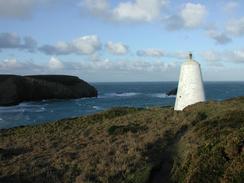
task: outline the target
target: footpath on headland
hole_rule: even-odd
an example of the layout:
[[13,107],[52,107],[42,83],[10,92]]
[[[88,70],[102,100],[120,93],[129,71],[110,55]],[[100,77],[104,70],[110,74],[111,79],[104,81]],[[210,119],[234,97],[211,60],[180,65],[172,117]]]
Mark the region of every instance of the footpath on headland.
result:
[[142,109],[134,108],[116,108],[92,115],[69,119],[37,125],[0,130],[0,182],[48,182],[56,183],[60,182],[95,183],[115,183],[138,183],[183,182],[202,183],[211,182],[240,182],[244,181],[244,96],[220,102],[212,101],[196,104],[188,107],[181,112],[174,111],[172,107]]

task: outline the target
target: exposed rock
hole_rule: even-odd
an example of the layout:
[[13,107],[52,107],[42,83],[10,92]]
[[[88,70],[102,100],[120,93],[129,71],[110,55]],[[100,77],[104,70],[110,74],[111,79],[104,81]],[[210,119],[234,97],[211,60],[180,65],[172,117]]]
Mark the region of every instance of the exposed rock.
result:
[[87,97],[97,97],[97,90],[86,82],[74,76],[60,75],[37,75],[29,76],[7,75],[0,75],[0,105],[5,106],[16,105],[24,101],[38,101],[46,99],[71,99]]
[[177,93],[177,88],[175,88],[173,89],[168,92],[167,93],[168,96],[176,95]]

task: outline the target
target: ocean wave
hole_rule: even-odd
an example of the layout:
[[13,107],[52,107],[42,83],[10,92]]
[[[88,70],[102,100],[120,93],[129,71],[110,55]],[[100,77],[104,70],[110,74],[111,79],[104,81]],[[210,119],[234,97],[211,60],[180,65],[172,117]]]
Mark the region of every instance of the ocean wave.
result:
[[97,110],[101,110],[102,108],[98,106],[92,106],[93,109]]
[[149,95],[152,97],[159,98],[174,98],[177,96],[172,95],[174,96],[169,96],[165,93],[154,93]]
[[46,108],[45,107],[41,107],[41,108],[34,110],[34,112],[42,112],[46,111]]
[[71,99],[70,100],[70,101],[79,102],[84,100],[95,99],[98,97],[81,97],[83,98]]
[[[51,102],[49,101],[44,101],[46,102],[42,101],[31,101],[29,102],[22,102],[16,105],[12,106],[2,107],[5,108],[10,108],[8,109],[15,108],[39,108],[41,106],[46,106]],[[1,110],[1,106],[0,108]]]
[[169,96],[165,93],[155,93],[149,94],[145,93],[133,92],[124,92],[118,93],[114,92],[116,93],[107,93],[103,95],[97,97],[99,98],[103,98],[118,97],[132,97],[140,95],[143,96],[157,98],[174,98],[177,96]]
[[7,108],[1,107],[0,109],[0,113],[18,113],[33,112],[39,113],[41,112],[45,112],[46,110],[46,108],[44,107],[35,107],[31,106],[33,107],[29,106],[28,107],[24,106],[26,107],[21,106],[23,107],[17,106],[19,107],[14,106],[16,107],[5,107]]
[[116,93],[107,93],[101,96],[99,96],[100,98],[115,97],[132,97],[138,95],[142,94],[141,93],[133,92],[124,92],[118,93],[114,92]]
[[12,108],[8,107],[1,107],[0,109],[0,113],[17,113],[22,112],[20,113],[25,112],[25,109],[23,108],[16,108],[10,107]]

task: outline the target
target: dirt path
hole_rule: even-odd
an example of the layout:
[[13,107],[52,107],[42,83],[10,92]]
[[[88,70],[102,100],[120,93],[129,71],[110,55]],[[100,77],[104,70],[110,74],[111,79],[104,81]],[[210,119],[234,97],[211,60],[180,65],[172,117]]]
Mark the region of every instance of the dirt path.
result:
[[175,150],[176,145],[184,134],[186,133],[188,128],[186,127],[182,127],[173,138],[169,140],[167,145],[166,145],[165,149],[162,154],[162,158],[160,164],[161,166],[152,170],[150,177],[147,183],[172,183],[170,180],[171,168],[172,170],[173,166],[174,160],[173,162],[173,157]]

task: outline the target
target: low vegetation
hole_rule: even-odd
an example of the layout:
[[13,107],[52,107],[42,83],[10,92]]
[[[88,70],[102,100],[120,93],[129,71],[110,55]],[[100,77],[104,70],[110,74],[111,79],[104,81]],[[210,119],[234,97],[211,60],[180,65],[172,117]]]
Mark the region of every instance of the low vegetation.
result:
[[244,178],[244,97],[219,102],[212,102],[200,103],[188,107],[182,112],[176,112],[171,107],[163,108],[137,109],[133,108],[116,108],[93,115],[53,122],[40,125],[1,130],[0,135],[0,182],[38,182],[62,183],[60,182],[93,183],[155,183],[159,182],[210,183],[243,182]]

